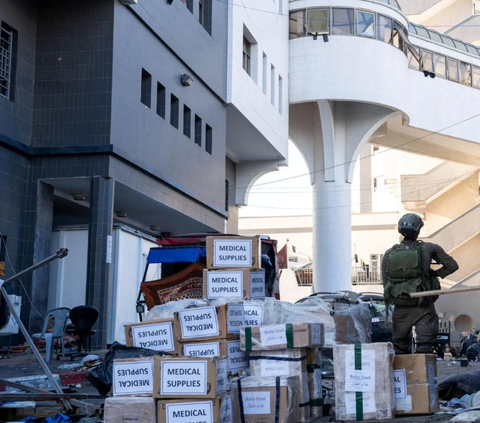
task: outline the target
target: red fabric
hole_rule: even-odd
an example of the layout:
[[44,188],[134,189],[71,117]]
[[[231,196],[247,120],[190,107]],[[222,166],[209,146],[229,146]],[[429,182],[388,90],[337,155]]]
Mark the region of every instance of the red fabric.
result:
[[278,259],[278,269],[287,269],[288,267],[288,259],[287,244],[285,244],[285,246],[279,251],[277,255]]

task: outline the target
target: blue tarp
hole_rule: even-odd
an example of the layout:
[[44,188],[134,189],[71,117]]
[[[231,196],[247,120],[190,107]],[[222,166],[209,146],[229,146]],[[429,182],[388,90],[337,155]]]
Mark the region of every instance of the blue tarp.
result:
[[193,263],[199,261],[200,257],[206,257],[206,247],[196,247],[180,247],[170,248],[166,247],[160,248],[154,248],[150,249],[147,260],[148,264],[167,263]]

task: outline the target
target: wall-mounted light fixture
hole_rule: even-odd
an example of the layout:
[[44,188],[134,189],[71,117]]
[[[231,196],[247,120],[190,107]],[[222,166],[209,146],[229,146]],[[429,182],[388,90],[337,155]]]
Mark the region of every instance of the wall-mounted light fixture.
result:
[[117,211],[115,212],[116,216],[117,217],[122,218],[126,218],[127,216],[127,212],[125,211]]
[[193,81],[193,79],[187,74],[182,74],[181,77],[181,83],[182,85],[187,87],[192,85]]
[[167,0],[167,4],[171,5],[173,2],[173,0]]
[[133,5],[138,3],[138,0],[119,0],[125,5]]
[[436,74],[432,72],[425,70],[423,70],[423,73],[425,77],[426,77],[430,76],[433,80],[435,78]]
[[153,225],[151,225],[149,226],[150,230],[154,231],[158,231],[160,230],[159,226]]
[[86,197],[84,195],[80,194],[73,194],[72,196],[75,201],[85,201]]

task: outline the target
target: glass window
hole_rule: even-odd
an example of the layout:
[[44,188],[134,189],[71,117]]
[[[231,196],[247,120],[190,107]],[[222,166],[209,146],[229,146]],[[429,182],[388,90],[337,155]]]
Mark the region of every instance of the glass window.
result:
[[392,19],[382,15],[378,14],[377,17],[377,39],[385,42],[389,43],[392,37]]
[[480,89],[480,68],[476,67],[477,66],[472,66],[472,86],[475,88]]
[[242,65],[245,71],[250,75],[251,75],[251,44],[244,36],[243,41],[243,63]]
[[[414,56],[410,50],[408,50],[407,55],[409,68],[412,69],[416,70],[420,70],[420,64],[419,62]],[[413,48],[420,54],[420,49],[416,47]]]
[[455,48],[455,44],[454,44],[452,39],[449,37],[444,36],[442,35],[441,37],[444,44]]
[[299,10],[290,13],[289,24],[289,38],[294,39],[298,37],[306,36],[306,10]]
[[308,34],[329,34],[329,9],[308,9]]
[[448,67],[448,79],[454,81],[459,82],[459,78],[458,61],[450,58],[447,59]]
[[416,34],[417,32],[415,26],[409,23],[409,32]]
[[467,51],[466,45],[464,43],[457,40],[453,40],[456,48],[461,49],[459,50]]
[[437,77],[446,78],[446,57],[442,55],[435,53],[434,58],[434,71]]
[[459,68],[460,83],[464,85],[471,86],[471,65],[460,61]]
[[433,72],[433,53],[432,53],[428,51],[422,50],[422,54],[423,70],[431,72]]
[[441,35],[433,31],[428,31],[431,39],[440,43],[442,43]]
[[[11,86],[13,79],[12,71],[14,67],[12,63],[14,51],[13,47],[14,43],[14,31],[3,22],[0,28],[0,95],[11,98]],[[142,70],[142,101],[143,103],[144,89],[144,79],[143,74],[144,70]],[[148,106],[150,105],[144,103]]]
[[415,25],[416,31],[417,29],[417,34],[421,36],[422,37],[426,38],[430,38],[429,34],[425,28],[421,26]]
[[478,55],[478,52],[473,45],[467,44],[466,45],[467,49],[469,53],[476,55]]
[[332,8],[332,34],[339,35],[354,35],[354,13],[353,9],[339,8]]
[[372,13],[360,11],[357,11],[357,35],[369,37],[374,38],[375,36],[375,15]]

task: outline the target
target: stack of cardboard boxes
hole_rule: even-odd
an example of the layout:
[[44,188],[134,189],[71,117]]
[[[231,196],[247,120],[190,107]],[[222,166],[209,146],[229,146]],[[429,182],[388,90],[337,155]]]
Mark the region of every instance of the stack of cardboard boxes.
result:
[[[269,325],[253,327],[243,327],[240,332],[240,348],[249,353],[249,363],[250,377],[242,378],[232,381],[231,391],[233,403],[233,416],[242,421],[260,423],[268,423],[272,422],[287,423],[308,422],[310,418],[310,399],[309,378],[307,370],[309,356],[315,356],[315,352],[307,351],[324,345],[324,326],[320,323],[306,323],[304,324],[289,324]],[[322,375],[317,372],[317,377]]]
[[[248,354],[240,350],[239,337],[241,327],[263,324],[263,301],[265,294],[265,271],[259,268],[261,261],[261,245],[259,237],[208,237],[207,242],[207,268],[204,272],[203,290],[205,299],[212,305],[190,308],[178,311],[171,318],[125,325],[126,345],[144,348],[171,354],[171,356],[158,356],[147,358],[115,360],[113,372],[113,398],[108,398],[105,405],[105,423],[127,421],[132,415],[131,409],[127,412],[124,404],[132,403],[132,408],[138,407],[137,422],[143,423],[177,423],[191,422],[224,423],[231,422],[231,398],[228,394],[231,377],[248,368]],[[123,409],[125,420],[120,419]]]

